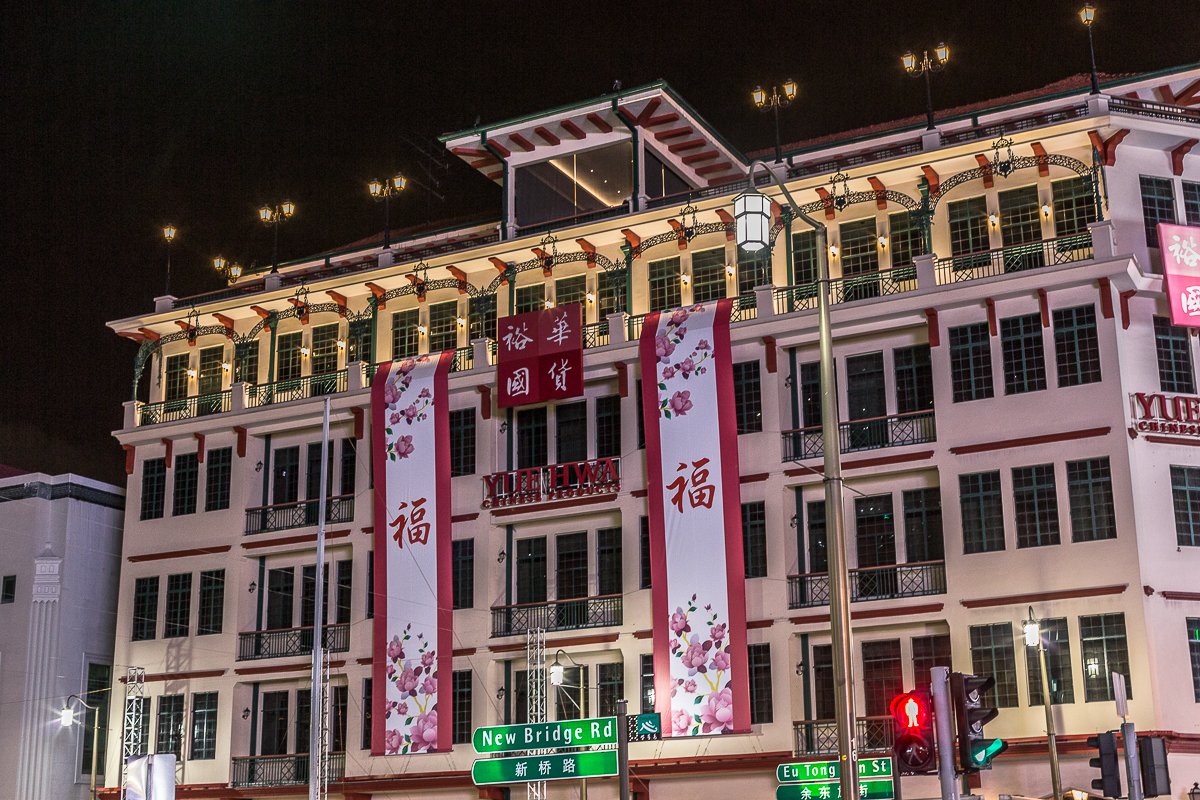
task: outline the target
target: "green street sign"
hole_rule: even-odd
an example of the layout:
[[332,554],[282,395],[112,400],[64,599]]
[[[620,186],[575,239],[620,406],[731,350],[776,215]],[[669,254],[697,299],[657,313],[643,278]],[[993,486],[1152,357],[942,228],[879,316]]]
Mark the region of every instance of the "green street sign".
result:
[[613,776],[618,775],[617,756],[616,750],[604,750],[569,753],[478,759],[472,764],[472,777],[475,785],[485,785],[589,778]]
[[[824,783],[790,783],[777,786],[775,796],[777,800],[841,800],[841,787],[837,781]],[[894,800],[895,794],[892,779],[859,779],[859,800]]]
[[491,753],[599,745],[617,744],[617,729],[616,716],[518,725],[504,725],[477,728],[473,734],[473,744],[476,753]]
[[[782,764],[777,767],[777,779],[780,783],[837,781],[840,775],[839,762],[831,760]],[[893,763],[890,757],[866,758],[858,760],[858,773],[860,781],[865,778],[890,778],[893,774]]]
[[656,741],[662,739],[661,718],[659,712],[645,714],[631,715],[626,716],[627,734],[627,741],[634,742]]
[[[776,800],[841,800],[839,761],[816,761],[784,764],[777,766],[777,779],[782,784],[776,788]],[[859,800],[894,800],[893,763],[890,757],[861,759],[858,763]]]

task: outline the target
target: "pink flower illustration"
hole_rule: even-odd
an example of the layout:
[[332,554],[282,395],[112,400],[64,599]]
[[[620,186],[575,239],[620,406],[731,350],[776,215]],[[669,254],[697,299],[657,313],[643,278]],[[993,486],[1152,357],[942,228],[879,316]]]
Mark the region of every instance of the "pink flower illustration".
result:
[[670,622],[670,628],[677,636],[685,632],[690,632],[691,628],[688,622],[687,616],[683,611],[681,607],[677,607],[677,610],[671,615]]
[[422,683],[421,688],[422,692],[427,695],[432,695],[437,693],[437,679],[433,677],[426,677]]
[[699,351],[706,351],[711,349],[711,346],[707,339],[701,339],[695,348]]
[[729,670],[731,660],[728,653],[724,651],[718,651],[713,654],[712,663],[713,670]]
[[392,660],[401,659],[404,657],[404,653],[402,644],[398,636],[394,636],[388,643],[387,648],[387,657]]
[[401,415],[397,412],[392,412],[389,417],[389,425],[395,425],[399,423],[401,419]]
[[437,742],[437,713],[435,709],[426,714],[419,714],[413,724],[411,734],[413,752],[435,749]]
[[733,707],[732,689],[727,687],[708,696],[706,702],[702,704],[700,715],[703,733],[718,732],[723,732],[732,728]]
[[678,326],[683,324],[687,319],[689,315],[689,311],[686,309],[679,309],[674,311],[669,321],[670,325]]
[[679,646],[679,640],[675,638],[671,638],[669,641],[669,649],[673,652],[677,650]]
[[385,383],[383,390],[383,398],[385,403],[389,408],[393,407],[399,401],[401,393],[399,389],[394,382],[390,381]]
[[410,667],[405,667],[399,677],[395,679],[395,683],[399,691],[403,694],[414,694],[419,681],[418,677]]
[[401,362],[397,373],[401,375],[406,375],[412,371],[415,367],[417,362],[412,359],[408,359]]
[[675,344],[665,335],[658,335],[655,340],[655,353],[659,362],[667,362],[675,349]]
[[704,671],[708,658],[707,649],[697,642],[693,642],[687,649],[683,655],[681,661],[684,667],[688,669],[689,675],[693,675],[698,671]]
[[685,336],[687,332],[687,326],[682,326],[677,329],[676,335],[681,339]]
[[431,398],[430,390],[426,387],[422,388],[418,396],[419,399]]
[[690,399],[690,391],[677,391],[669,400],[670,410],[678,416],[682,416],[692,409],[693,405]]
[[394,447],[394,451],[399,458],[407,458],[413,452],[415,448],[412,442],[413,437],[410,435],[402,435],[396,441]]
[[693,721],[691,716],[687,711],[681,710],[677,710],[672,713],[672,727],[673,735],[687,735],[691,726]]
[[686,378],[695,370],[695,365],[692,359],[689,357],[680,362],[677,366],[681,374]]
[[727,631],[727,626],[725,622],[720,624],[714,625],[710,628],[710,635],[714,642],[717,643],[721,642],[725,638]]
[[415,403],[412,403],[401,412],[403,415],[406,423],[411,425],[413,420],[416,418],[419,412]]
[[407,702],[399,702],[396,706],[397,713],[400,715],[408,715],[409,709]]
[[663,380],[668,380],[674,377],[676,373],[675,367],[668,366],[663,368],[661,376]]
[[396,670],[394,664],[388,664],[386,670],[387,677],[390,679],[394,677]]
[[423,666],[428,667],[432,666],[434,662],[435,658],[435,653],[431,650],[421,654],[421,661]]
[[397,730],[387,730],[385,733],[385,750],[386,754],[397,754],[401,746],[403,739],[401,733]]
[[697,682],[693,679],[688,679],[684,685],[684,691],[688,693],[695,693],[697,689]]

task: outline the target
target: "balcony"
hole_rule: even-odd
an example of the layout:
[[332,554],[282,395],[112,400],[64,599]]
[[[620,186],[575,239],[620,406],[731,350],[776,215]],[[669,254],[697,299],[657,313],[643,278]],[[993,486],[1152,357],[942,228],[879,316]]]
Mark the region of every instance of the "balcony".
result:
[[492,607],[492,637],[524,635],[531,629],[541,628],[547,631],[573,630],[621,625],[623,618],[623,595],[618,594],[593,597]]
[[[272,630],[241,632],[239,636],[237,661],[257,660],[311,654],[314,636],[312,626]],[[323,626],[323,647],[330,652],[346,652],[349,648],[349,624],[344,623]]]
[[993,250],[936,259],[935,272],[937,283],[943,285],[1014,273],[1040,269],[1057,265],[1087,260],[1094,257],[1092,238],[1090,231],[1059,238],[1006,247]]
[[[914,597],[946,593],[945,561],[930,561],[865,568],[851,569],[849,577],[851,602]],[[798,609],[828,605],[830,598],[829,575],[823,572],[788,576],[788,609]]]
[[144,404],[139,407],[138,425],[143,426],[178,420],[189,419],[229,411],[231,407],[231,390],[161,402]]
[[483,508],[490,509],[567,500],[600,495],[616,495],[620,488],[620,460],[616,458],[602,458],[588,461],[532,467],[495,473],[483,477]]
[[[928,410],[839,423],[839,445],[842,453],[846,453],[925,443],[936,441],[936,430],[934,410]],[[818,425],[782,432],[783,450],[783,460],[796,462],[823,457],[824,453],[823,429]]]
[[1131,98],[1111,97],[1108,101],[1108,107],[1111,112],[1163,120],[1188,123],[1200,125],[1200,110],[1173,105]]
[[608,321],[604,320],[596,323],[583,325],[583,348],[589,349],[606,345],[610,343],[609,328]]
[[[918,288],[915,268],[911,265],[846,277],[830,279],[829,304],[840,304],[884,296],[890,296],[913,291]],[[775,314],[780,315],[817,308],[817,282],[777,288],[773,292]]]
[[257,385],[248,385],[247,407],[251,408],[327,395],[347,391],[347,370],[343,370]]
[[[793,723],[794,735],[794,747],[796,757],[836,755],[839,751],[836,720],[805,720]],[[893,719],[889,716],[882,717],[860,717],[856,719],[856,738],[859,754],[891,754],[893,739]]]
[[[244,533],[248,535],[275,531],[286,530],[316,525],[319,513],[319,500],[312,499],[279,504],[256,507],[246,509],[245,526]],[[354,517],[354,495],[340,495],[327,498],[326,513],[326,523],[349,523]]]
[[[231,785],[235,787],[264,787],[286,785],[300,785],[308,783],[310,756],[306,753],[283,755],[233,757],[231,767]],[[328,776],[330,780],[341,780],[345,773],[345,752],[335,752],[328,755]]]

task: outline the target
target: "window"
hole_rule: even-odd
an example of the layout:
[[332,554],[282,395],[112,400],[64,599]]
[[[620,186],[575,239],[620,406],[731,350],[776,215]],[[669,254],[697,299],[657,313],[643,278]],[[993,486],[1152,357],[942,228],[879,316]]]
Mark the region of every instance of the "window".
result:
[[994,397],[990,343],[987,323],[978,323],[949,329],[949,343],[953,397],[953,402],[963,402]]
[[741,518],[743,539],[745,578],[767,577],[767,546],[765,508],[765,502],[753,502],[741,504]]
[[960,475],[960,496],[964,545],[964,552],[968,554],[1003,550],[1005,546],[1000,474],[998,471]]
[[864,704],[867,716],[882,716],[890,713],[889,709],[892,698],[903,690],[903,683],[900,640],[862,641],[863,678],[864,686]]
[[195,513],[197,504],[198,480],[198,455],[194,453],[176,455],[175,460],[175,474],[173,494],[173,517]]
[[[1003,245],[1006,247],[1037,242],[1042,239],[1040,206],[1037,185],[1032,185],[998,192],[1000,224]],[[1036,258],[1040,267],[1041,253],[1040,249],[1035,252],[1020,256],[1016,263],[1006,260],[1006,270],[1010,270],[1015,266],[1035,266],[1027,262],[1032,258]]]
[[587,410],[586,401],[558,405],[555,410],[556,434],[556,463],[563,464],[585,461],[587,457]]
[[232,452],[232,448],[221,448],[209,451],[206,455],[206,470],[205,511],[211,511],[228,509],[230,505],[230,495]]
[[640,659],[640,677],[641,713],[653,713],[655,709],[655,686],[652,654],[641,654]]
[[[925,250],[921,225],[916,222],[912,213],[905,211],[888,215],[889,235],[888,245],[891,252],[891,265],[893,269],[912,266],[914,257]],[[910,277],[915,278],[915,272],[909,272]]]
[[476,467],[476,410],[471,408],[453,410],[449,412],[450,442],[450,472],[452,477],[470,475],[474,474]]
[[1092,541],[1116,538],[1116,528],[1113,494],[1109,461],[1106,456],[1092,459],[1066,462],[1066,467],[1073,542]]
[[637,440],[638,450],[645,449],[645,430],[644,413],[642,399],[642,383],[639,378],[636,382],[636,402],[634,403],[636,410]]
[[892,494],[885,494],[868,497],[855,497],[855,520],[857,553],[859,570],[855,576],[856,590],[859,597],[875,597],[894,596],[898,593],[897,572],[893,569],[868,569],[897,563]]
[[1187,618],[1186,622],[1188,643],[1192,675],[1194,696],[1196,702],[1200,702],[1200,618]]
[[496,318],[496,294],[471,297],[468,302],[468,338],[472,341],[478,339],[495,339],[497,331]]
[[428,339],[430,353],[439,353],[448,349],[455,349],[458,344],[457,322],[458,314],[458,301],[451,301],[429,305],[429,314]]
[[569,666],[564,669],[563,685],[551,686],[554,698],[555,712],[555,720],[577,719],[583,719],[589,716],[590,696],[587,666]]
[[158,605],[159,577],[137,578],[135,583],[133,606],[133,614],[132,641],[152,640],[156,637]]
[[640,578],[639,589],[648,589],[652,587],[652,573],[649,518],[643,515],[640,519]]
[[370,751],[372,744],[373,720],[373,678],[363,678],[361,698],[361,749]]
[[373,619],[374,615],[374,602],[375,598],[374,585],[374,551],[368,551],[367,582],[366,605],[366,618]]
[[[303,567],[301,578],[300,625],[304,628],[310,628],[315,624],[316,596],[316,565],[307,565]],[[322,609],[322,624],[328,624],[328,607],[331,598],[328,590],[329,580],[329,564],[325,563],[322,570],[322,595],[326,605]],[[305,635],[311,636],[311,632]]]
[[598,712],[599,716],[612,716],[616,714],[617,701],[624,696],[623,678],[624,664],[619,661],[597,664],[597,678]]
[[16,575],[5,575],[2,580],[2,586],[0,586],[0,604],[10,604],[15,602],[16,590]]
[[556,538],[556,595],[558,600],[588,597],[588,567],[587,534],[583,532],[558,534]]
[[801,231],[792,233],[793,281],[796,286],[805,286],[816,283],[818,270],[816,235],[814,231]]
[[414,357],[419,353],[419,309],[409,309],[393,313],[392,318],[392,359],[397,360]]
[[240,342],[235,345],[235,363],[234,367],[235,375],[234,380],[253,384],[257,384],[259,380],[259,354],[261,347],[260,342],[256,340],[248,342]]
[[101,721],[97,734],[97,740],[94,744],[92,736],[84,736],[82,742],[81,763],[80,770],[83,775],[91,775],[92,755],[93,744],[97,747],[96,760],[98,777],[105,775],[105,758],[107,747],[108,731],[106,721],[108,720],[112,678],[112,668],[109,664],[88,663],[86,673],[86,695],[88,701],[96,709],[84,709],[83,731],[92,731],[95,726],[96,714]]
[[[352,438],[346,438],[342,440],[340,471],[340,494],[344,496],[354,496],[356,488],[357,446],[357,441]],[[455,425],[453,417],[451,417],[451,435],[453,435]]]
[[517,467],[521,469],[545,465],[547,461],[548,446],[547,435],[547,416],[545,407],[518,409],[516,416],[517,438]]
[[275,630],[292,628],[294,621],[294,594],[295,574],[293,566],[285,568],[272,568],[267,571],[266,629]]
[[1183,327],[1170,325],[1169,319],[1155,316],[1154,321],[1154,329],[1158,369],[1162,391],[1194,394],[1196,390],[1190,344],[1187,332]]
[[222,632],[225,579],[225,573],[223,569],[201,571],[199,582],[199,601],[197,635],[203,635],[218,634]]
[[347,364],[355,362],[369,363],[373,361],[372,349],[373,345],[373,321],[369,318],[356,320],[352,319],[348,323],[347,347],[346,358]]
[[546,582],[547,554],[545,537],[535,537],[518,540],[516,544],[516,600],[517,604],[530,603],[546,602]]
[[[981,196],[948,203],[949,228],[952,257],[988,251],[990,247],[988,228],[986,198]],[[973,265],[972,260],[965,259],[962,266],[969,267]]]
[[1183,181],[1182,186],[1185,211],[1185,219],[1187,225],[1200,225],[1200,183],[1196,183]]
[[736,252],[737,256],[737,274],[738,296],[742,299],[740,304],[744,307],[754,307],[756,300],[753,289],[757,286],[770,284],[770,247],[751,253],[738,248]]
[[887,445],[890,439],[886,417],[887,413],[884,362],[882,351],[846,357],[846,376],[847,414],[852,423],[849,427],[849,448],[854,449],[869,449]]
[[750,724],[770,724],[773,720],[773,703],[770,647],[769,643],[747,645],[747,650],[750,704]]
[[[307,464],[306,463],[305,499],[314,500],[319,500],[322,479],[321,468],[321,456],[322,444],[318,442],[308,444],[306,452]],[[326,481],[326,497],[332,496],[334,476],[333,469],[333,442],[331,441],[326,456],[327,460]],[[315,503],[309,505],[307,509],[311,518],[308,522],[315,524],[317,511]]]
[[329,751],[336,753],[346,751],[346,737],[348,696],[348,686],[335,684],[332,688],[332,699],[330,714],[332,718],[329,728]]
[[1101,381],[1101,369],[1094,306],[1085,306],[1055,310],[1053,317],[1058,387],[1076,386]]
[[1060,543],[1055,477],[1053,464],[1013,468],[1013,492],[1018,548],[1055,545]]
[[680,259],[676,257],[650,262],[648,266],[649,296],[649,311],[654,311],[678,308],[681,304]]
[[626,276],[628,271],[624,268],[619,268],[598,273],[598,318],[602,321],[607,320],[609,314],[626,310]]
[[524,724],[527,720],[528,678],[526,670],[518,670],[513,673],[512,702],[509,724]]
[[1005,391],[1007,395],[1043,390],[1047,388],[1042,332],[1040,315],[1036,313],[1000,320],[1001,344]]
[[951,639],[948,633],[913,637],[911,641],[913,658],[914,682],[918,685],[922,684],[929,678],[931,668],[938,666],[952,668],[951,647]]
[[545,306],[545,284],[537,284],[517,287],[515,293],[515,305],[513,313],[517,314],[543,310]]
[[930,358],[930,348],[928,344],[902,348],[894,350],[894,364],[896,384],[897,412],[901,414],[911,413],[934,408],[934,399],[932,373]]
[[614,528],[598,529],[597,534],[597,568],[598,592],[601,596],[621,594],[623,589],[622,572],[622,528]]
[[165,495],[165,459],[161,458],[148,459],[143,462],[141,508],[140,517],[142,521],[162,518],[164,513]]
[[302,355],[300,349],[302,345],[303,332],[292,333],[279,335],[277,339],[276,380],[281,381],[300,379],[302,372]]
[[1081,176],[1052,182],[1052,194],[1054,210],[1055,235],[1059,237],[1085,233],[1089,223],[1096,221],[1097,216],[1094,192],[1090,176]]
[[983,706],[991,705],[997,708],[1016,707],[1018,703],[1013,634],[1010,622],[970,627],[972,670],[975,675],[992,675],[996,681],[991,702],[984,698]]
[[1140,181],[1142,211],[1147,245],[1153,248],[1158,248],[1157,224],[1163,222],[1172,224],[1176,222],[1172,179],[1147,176],[1142,175]]
[[812,647],[811,671],[813,682],[813,696],[814,700],[813,713],[817,719],[832,719],[836,716],[832,654],[832,645],[817,645]]
[[184,695],[163,695],[158,698],[158,708],[156,724],[155,753],[173,753],[177,758],[182,758],[183,750],[185,716]]
[[906,554],[908,563],[945,560],[942,521],[939,487],[903,491],[902,495],[904,511],[905,539]]
[[1133,699],[1133,689],[1131,681],[1124,615],[1120,613],[1080,617],[1080,635],[1084,682],[1085,702],[1112,700],[1111,672],[1117,672],[1125,676],[1128,698]]
[[[585,274],[555,280],[555,306],[561,306],[575,304],[583,304],[587,290],[586,286],[587,278]],[[582,312],[586,317],[586,308]]]
[[825,573],[828,568],[828,556],[826,536],[826,527],[825,504],[824,500],[807,502],[807,510],[809,549],[809,573]]
[[1178,546],[1200,546],[1200,468],[1185,466],[1171,465],[1170,470],[1171,474],[1172,494]]
[[340,624],[350,623],[353,586],[353,561],[349,559],[336,561],[335,610],[335,623]]
[[800,365],[800,400],[801,424],[805,427],[814,427],[821,425],[821,410],[820,367],[819,362],[807,362]]
[[[296,694],[296,706],[294,726],[294,751],[298,753],[307,753],[309,749],[309,743],[311,731],[311,715],[312,711],[311,698],[311,689],[297,689]],[[282,752],[287,754],[286,743],[286,724],[277,726],[281,729],[282,740],[285,748]],[[287,692],[281,692],[285,702],[287,698]]]
[[284,504],[297,502],[299,494],[299,448],[294,446],[274,450],[273,481],[272,504]]
[[474,539],[460,539],[452,541],[452,605],[454,609],[472,608],[474,604]]
[[620,457],[621,452],[621,399],[619,395],[609,395],[597,398],[595,410],[596,418],[596,458]]
[[[1039,620],[1040,635],[1047,662],[1049,692],[1052,704],[1074,704],[1073,683],[1067,622],[1065,618]],[[1037,647],[1025,646],[1027,672],[1029,681],[1029,705],[1034,706],[1044,705],[1041,683],[1040,659]]]
[[738,434],[762,431],[761,389],[759,375],[759,363],[755,361],[733,363],[733,375],[737,430]]
[[164,401],[169,403],[186,400],[188,393],[188,379],[187,372],[189,360],[189,353],[168,356],[165,361],[164,378]]
[[725,249],[721,247],[692,254],[692,298],[694,303],[703,303],[726,297]]
[[214,759],[216,754],[216,733],[218,702],[218,692],[207,692],[193,694],[191,756],[192,760]]
[[[197,383],[198,394],[202,396],[221,392],[223,378],[222,364],[224,359],[224,346],[207,347],[200,350]],[[210,406],[204,405],[203,411],[207,411]]]
[[472,737],[472,672],[468,670],[452,672],[453,691],[452,698],[453,709],[452,726],[452,744],[470,743]]
[[839,228],[839,239],[840,243],[839,256],[842,266],[842,273],[845,277],[878,271],[879,267],[876,220],[872,217],[841,224]]
[[339,330],[339,323],[313,327],[311,338],[311,374],[318,375],[336,372],[338,368],[338,359],[339,355],[337,346]]
[[187,636],[189,627],[192,574],[183,574],[169,575],[167,579],[166,604],[163,634],[163,638],[171,638]]

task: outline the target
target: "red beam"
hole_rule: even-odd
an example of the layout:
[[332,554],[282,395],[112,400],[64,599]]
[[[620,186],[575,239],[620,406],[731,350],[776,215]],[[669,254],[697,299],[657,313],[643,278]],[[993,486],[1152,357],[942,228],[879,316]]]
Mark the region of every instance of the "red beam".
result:
[[491,157],[491,155],[485,150],[479,148],[460,146],[451,148],[451,152],[457,155],[467,157]]
[[480,396],[480,415],[483,420],[489,420],[491,417],[491,408],[492,404],[491,395],[491,387],[486,385],[476,386]]
[[687,250],[687,240],[683,225],[676,218],[671,218],[667,220],[676,234],[678,246],[679,250]]
[[925,178],[929,185],[930,193],[936,195],[940,187],[940,179],[938,173],[929,165],[923,165],[921,168]]
[[355,407],[351,409],[353,417],[353,435],[356,440],[361,441],[364,435],[365,427],[365,415],[363,407]]
[[381,310],[386,309],[386,301],[384,300],[385,290],[373,282],[368,282],[364,285],[371,291],[377,302],[377,309]]
[[125,470],[127,475],[132,475],[134,471],[136,447],[132,445],[122,445],[122,447],[125,452]]
[[117,333],[118,336],[129,339],[139,344],[146,341],[146,337],[140,333],[129,331],[122,331]]
[[668,150],[672,153],[678,153],[696,149],[704,146],[708,143],[703,139],[693,139],[687,141],[669,145]]
[[168,438],[162,438],[161,442],[165,447],[165,467],[168,469],[172,468],[173,464],[173,441]]
[[1153,91],[1161,102],[1174,105],[1185,106],[1191,106],[1200,104],[1200,78],[1183,88],[1176,94],[1167,84],[1160,87],[1155,87]]
[[1041,320],[1043,328],[1049,328],[1050,324],[1050,315],[1048,305],[1048,299],[1046,291],[1043,287],[1037,290]]
[[661,115],[650,117],[644,120],[643,126],[649,128],[678,121],[680,118],[678,114],[674,112],[670,112]]
[[1103,138],[1097,130],[1088,131],[1089,138],[1097,151],[1102,157],[1104,166],[1115,166],[1117,147],[1129,133],[1129,129],[1119,129],[1107,139]]
[[596,247],[583,238],[577,238],[576,242],[587,256],[587,268],[592,269],[596,267]]
[[976,154],[975,157],[982,171],[984,188],[992,188],[994,184],[993,171],[990,161],[984,154]]
[[553,260],[551,254],[539,247],[530,248],[537,258],[542,262],[543,266],[542,270],[545,277],[552,277],[553,271]]
[[662,102],[660,97],[652,97],[636,118],[636,123],[640,126],[645,126],[650,118],[651,118]]
[[307,304],[295,298],[288,298],[288,302],[291,304],[301,312],[299,316],[302,325],[307,325],[309,316]]
[[559,123],[561,127],[576,140],[582,140],[588,134],[573,121],[568,119]]
[[688,135],[693,132],[693,128],[688,125],[672,128],[662,131],[654,133],[656,140],[663,141]]
[[994,299],[986,297],[985,301],[989,331],[990,337],[996,337],[998,334],[997,316]]
[[1097,280],[1100,297],[1100,303],[1102,315],[1104,319],[1112,319],[1114,314],[1109,277],[1102,277]]
[[589,112],[586,117],[589,122],[601,133],[609,133],[613,130],[612,125],[607,122],[601,115],[595,112]]
[[886,210],[887,206],[886,195],[885,197],[886,188],[876,176],[869,176],[868,180],[874,192],[878,210]]
[[467,276],[461,269],[453,265],[447,265],[446,269],[455,279],[464,284],[467,282]]
[[1183,174],[1184,159],[1199,142],[1200,144],[1200,139],[1192,138],[1184,141],[1178,146],[1170,151],[1170,158],[1173,174],[1179,176]]
[[771,336],[764,336],[762,339],[765,349],[765,364],[768,373],[773,374],[777,373],[777,362],[778,352],[775,337]]
[[219,313],[213,313],[214,318],[226,328],[226,336],[232,338],[234,331],[234,320],[227,316]]
[[629,392],[629,387],[628,368],[625,362],[619,361],[614,363],[617,373],[618,390],[619,396],[623,398],[628,396]]
[[340,293],[332,290],[326,290],[326,294],[330,297],[339,308],[339,315],[345,317],[348,312],[346,297]]
[[259,315],[261,319],[265,320],[270,318],[271,312],[265,309],[258,305],[252,305],[251,308],[255,313]]
[[557,145],[561,143],[560,138],[543,126],[538,126],[534,128],[534,132],[547,143],[551,145]]
[[1047,157],[1047,152],[1040,142],[1035,141],[1031,143],[1031,147],[1035,155],[1039,160],[1038,169],[1038,176],[1045,177],[1049,175],[1049,165],[1046,161]]
[[239,458],[244,458],[246,454],[247,430],[244,426],[235,426],[234,430],[237,435],[236,451]]
[[927,307],[924,311],[927,323],[927,333],[930,347],[935,348],[940,346],[940,332],[938,322],[938,313],[936,309]]
[[507,285],[508,281],[506,276],[509,268],[508,264],[502,260],[496,257],[489,257],[489,261],[501,276],[501,285]]
[[519,133],[514,133],[509,135],[510,141],[522,150],[526,152],[529,152],[535,149],[535,145]]
[[488,140],[487,143],[492,150],[501,157],[507,159],[511,154],[511,150],[503,145],[497,140]]
[[831,220],[835,218],[835,210],[833,204],[832,198],[828,190],[822,187],[817,187],[815,191],[817,192],[822,202],[826,219]]
[[716,213],[721,221],[725,225],[726,241],[733,241],[735,237],[735,222],[733,216],[725,209],[717,208]]
[[698,153],[691,154],[682,158],[682,163],[689,165],[711,160],[719,157],[718,151],[714,150],[705,150]]
[[204,462],[205,448],[205,434],[199,433],[198,432],[193,434],[197,442],[198,447],[197,452],[197,459],[198,463],[203,464]]
[[695,170],[698,175],[708,175],[716,173],[725,172],[732,168],[733,165],[727,161],[720,162],[699,167]]
[[1119,293],[1120,306],[1122,322],[1122,329],[1127,330],[1131,321],[1131,313],[1129,304],[1129,300],[1137,294],[1137,290],[1127,290]]
[[630,248],[635,251],[633,258],[636,259],[640,257],[640,253],[636,252],[637,249],[641,241],[639,236],[630,229],[626,228],[621,230]]

